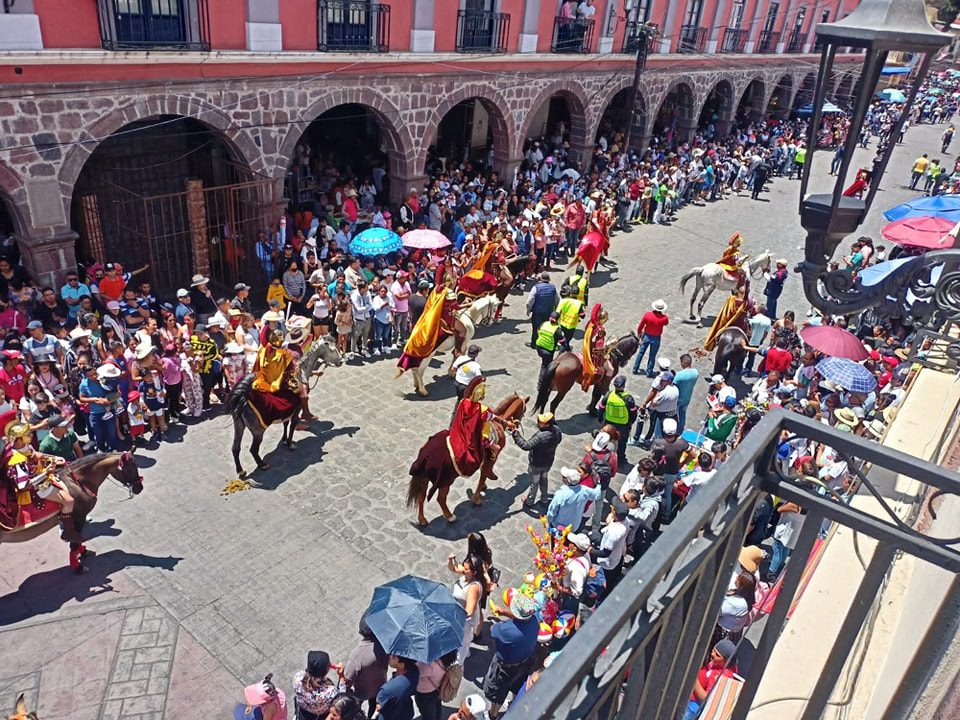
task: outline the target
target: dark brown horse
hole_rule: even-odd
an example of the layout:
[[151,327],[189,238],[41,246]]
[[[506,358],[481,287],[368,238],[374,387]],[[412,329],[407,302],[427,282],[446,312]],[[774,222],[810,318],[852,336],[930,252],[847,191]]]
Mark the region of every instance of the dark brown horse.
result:
[[[574,385],[580,381],[582,370],[581,356],[573,352],[563,352],[552,361],[547,370],[539,387],[535,405],[535,412],[542,413],[546,407],[551,391],[557,391],[550,405],[550,411],[554,413],[562,400]],[[587,408],[592,414],[601,398],[607,391],[613,378],[639,348],[639,338],[632,332],[618,339],[614,344],[609,355],[612,371],[607,370],[599,380],[592,385],[591,401]]]
[[[89,553],[83,543],[82,532],[88,516],[96,505],[101,485],[111,476],[135,495],[143,491],[143,480],[130,452],[115,452],[87,456],[73,462],[59,471],[58,480],[66,487],[74,501],[74,507],[71,517],[73,527],[65,527],[63,536],[70,544],[70,566],[78,572],[85,571],[82,561]],[[59,524],[59,513],[55,513],[36,522],[9,530],[0,530],[0,543],[25,542],[38,537]]]
[[746,332],[738,326],[733,326],[725,330],[717,337],[715,349],[715,359],[713,374],[721,374],[728,380],[740,368],[747,353],[746,346],[748,339]]
[[[458,475],[457,471],[446,447],[446,439],[448,432],[446,430],[431,437],[425,445],[433,444],[438,448],[435,458],[440,466],[438,470],[429,476],[422,474],[411,474],[407,496],[407,507],[416,505],[418,510],[418,522],[422,527],[428,524],[424,512],[425,500],[435,494],[443,515],[448,522],[454,522],[457,518],[450,510],[447,504],[447,499],[450,488]],[[518,421],[523,418],[529,397],[523,398],[515,391],[491,409],[495,417],[491,423],[491,432],[496,433],[497,437],[490,437],[491,443],[503,448],[507,438],[506,424],[510,421]],[[480,469],[480,476],[473,497],[474,506],[482,504],[482,494],[486,487],[486,479],[497,479],[493,471],[498,455],[485,450],[485,456]]]

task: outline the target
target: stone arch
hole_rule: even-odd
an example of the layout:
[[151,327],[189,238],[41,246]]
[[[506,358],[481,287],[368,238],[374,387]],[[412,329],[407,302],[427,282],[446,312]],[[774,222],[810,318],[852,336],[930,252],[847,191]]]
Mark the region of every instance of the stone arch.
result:
[[784,117],[790,111],[795,90],[793,78],[790,74],[784,74],[772,84],[769,95],[766,99],[765,110],[768,113],[773,113]]
[[[530,130],[530,125],[537,111],[554,96],[562,97],[566,102],[570,114],[571,126],[569,130],[569,143],[573,153],[589,153],[588,120],[587,115],[590,104],[582,86],[572,80],[556,81],[545,87],[527,107],[519,111],[517,142],[513,157],[523,157],[524,145]],[[578,159],[586,160],[585,156]]]
[[[696,102],[695,85],[691,78],[684,76],[674,80],[666,89],[657,102],[657,112],[653,120],[652,132],[675,130],[671,137],[671,144],[686,142],[690,137],[695,127],[696,119],[693,112],[697,106]],[[673,116],[669,128],[666,123],[667,116]]]
[[223,111],[197,98],[174,95],[162,96],[158,95],[114,109],[92,123],[89,128],[81,132],[77,142],[67,152],[60,166],[59,179],[64,200],[66,217],[69,216],[74,187],[86,162],[100,144],[130,123],[167,115],[196,120],[218,132],[239,160],[243,161],[252,171],[263,171],[265,163],[262,153],[250,135],[243,129],[238,127]]
[[509,106],[507,102],[497,90],[489,85],[477,84],[467,84],[459,87],[452,93],[444,98],[428,117],[420,143],[413,160],[414,168],[422,169],[426,161],[428,149],[435,139],[442,120],[455,106],[466,100],[475,99],[482,104],[490,119],[494,142],[494,166],[501,169],[509,159],[510,154],[516,143],[517,129],[502,109]]
[[[609,89],[603,99],[596,105],[599,111],[595,123],[591,124],[590,132],[588,137],[595,138],[600,130],[600,125],[604,118],[619,96],[623,93],[627,93],[625,102],[629,102],[629,92],[632,87],[632,79],[624,78]],[[649,107],[642,87],[638,87],[636,92],[634,121],[631,133],[631,145],[636,146],[646,137],[649,118]]]
[[739,120],[743,116],[747,115],[749,110],[749,119],[756,119],[765,112],[767,95],[766,90],[767,83],[762,75],[751,77],[740,92],[736,108],[736,118]]
[[[707,93],[699,107],[697,129],[701,129],[712,120],[715,124],[717,137],[726,137],[730,130],[735,108],[735,97],[733,81],[727,78],[720,78]],[[710,117],[704,117],[708,112]]]
[[854,83],[854,74],[848,73],[841,76],[837,81],[834,92],[836,101],[848,106],[852,94]]
[[792,106],[794,110],[798,109],[813,102],[816,86],[817,75],[814,71],[805,75],[798,83]]
[[407,180],[417,177],[419,173],[415,165],[417,147],[406,123],[402,122],[400,111],[393,103],[382,95],[366,87],[348,87],[329,92],[309,106],[302,114],[302,120],[290,125],[281,139],[273,170],[281,197],[284,178],[293,159],[297,144],[310,124],[326,112],[339,106],[351,104],[361,105],[372,112],[388,141],[389,175]]
[[14,227],[16,235],[20,237],[26,236],[31,221],[28,203],[26,197],[26,191],[19,175],[4,162],[0,159],[0,202],[9,215]]

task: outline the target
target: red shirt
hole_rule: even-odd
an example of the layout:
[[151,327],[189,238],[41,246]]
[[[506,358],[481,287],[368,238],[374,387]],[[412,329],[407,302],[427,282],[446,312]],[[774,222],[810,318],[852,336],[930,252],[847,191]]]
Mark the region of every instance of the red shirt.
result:
[[766,372],[776,371],[782,374],[789,370],[793,360],[793,354],[789,351],[775,347],[771,347],[766,354],[765,367]]
[[[701,686],[708,694],[719,678],[723,676],[732,677],[738,670],[736,664],[725,668],[721,665],[717,666],[711,661],[701,668],[697,676],[697,680]],[[691,700],[696,701],[696,697],[691,693]]]
[[638,325],[637,334],[641,336],[644,334],[654,337],[661,337],[664,328],[669,324],[669,319],[667,315],[663,313],[659,313],[651,310],[646,312]]
[[25,391],[25,385],[28,373],[25,367],[21,364],[16,364],[9,373],[4,369],[0,367],[0,384],[4,388],[6,398],[12,403],[17,404],[24,397]]

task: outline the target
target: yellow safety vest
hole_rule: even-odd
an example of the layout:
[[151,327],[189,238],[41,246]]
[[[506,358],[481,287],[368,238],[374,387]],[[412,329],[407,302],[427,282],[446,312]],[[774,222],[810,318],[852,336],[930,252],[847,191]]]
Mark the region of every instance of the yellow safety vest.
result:
[[580,314],[583,303],[579,300],[574,298],[564,298],[557,307],[560,316],[559,321],[560,326],[566,329],[570,329],[574,328],[578,325],[580,318]]
[[627,425],[629,422],[629,410],[625,401],[624,397],[615,391],[611,391],[607,398],[605,406],[605,420],[611,423],[621,425]]
[[804,164],[807,150],[804,148],[800,148],[796,150],[794,158],[795,163],[800,164]]
[[575,288],[577,294],[575,298],[581,302],[585,302],[588,283],[587,277],[584,275],[574,275],[567,280],[567,284]]
[[548,320],[543,323],[538,330],[536,346],[552,352],[556,349],[556,339],[555,335],[560,326]]

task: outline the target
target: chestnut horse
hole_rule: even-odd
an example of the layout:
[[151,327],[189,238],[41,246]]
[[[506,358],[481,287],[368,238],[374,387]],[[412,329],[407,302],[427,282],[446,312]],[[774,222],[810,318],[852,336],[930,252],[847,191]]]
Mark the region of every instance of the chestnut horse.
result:
[[21,693],[17,699],[15,707],[14,714],[8,716],[8,720],[40,720],[35,712],[28,711],[26,706],[25,695]]
[[[425,475],[411,475],[407,496],[407,507],[418,507],[418,522],[422,527],[428,524],[424,512],[425,500],[436,494],[444,518],[451,523],[457,519],[447,506],[447,499],[450,488],[455,480],[459,476],[446,448],[446,437],[449,431],[443,431],[437,435],[442,436],[443,452],[440,471],[432,478]],[[506,424],[511,421],[519,421],[523,418],[529,397],[524,398],[514,391],[491,410],[494,416],[491,422],[491,431],[497,435],[495,442],[502,449],[505,445],[507,438]],[[485,450],[484,459],[480,469],[480,475],[476,489],[473,495],[473,505],[482,505],[482,494],[486,487],[486,478],[497,479],[493,471],[493,467],[498,457]]]
[[[535,412],[542,413],[546,407],[552,390],[556,390],[556,394],[550,405],[550,412],[554,413],[562,400],[572,387],[581,380],[582,368],[581,354],[567,351],[560,354],[550,364],[539,387],[535,405]],[[629,360],[639,347],[639,338],[632,332],[618,339],[614,344],[609,354],[609,359],[614,371],[605,373],[592,387],[591,401],[587,408],[592,414],[603,395],[609,388],[612,379]]]
[[[111,476],[135,495],[143,491],[143,482],[138,469],[129,451],[86,456],[71,463],[59,471],[58,479],[66,487],[74,501],[74,507],[71,517],[73,527],[65,528],[64,537],[70,544],[70,566],[79,573],[85,570],[82,560],[89,554],[83,543],[82,532],[88,516],[96,505],[101,485]],[[29,541],[59,525],[59,514],[55,512],[50,516],[42,519],[37,522],[11,529],[0,529],[0,543],[8,543]]]

